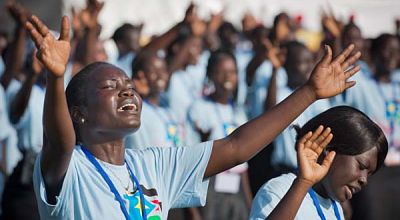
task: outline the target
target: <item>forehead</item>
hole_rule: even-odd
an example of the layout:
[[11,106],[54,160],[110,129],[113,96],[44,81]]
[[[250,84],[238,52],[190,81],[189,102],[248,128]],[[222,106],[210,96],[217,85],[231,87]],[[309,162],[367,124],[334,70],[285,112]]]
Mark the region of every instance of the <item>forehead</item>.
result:
[[92,71],[91,74],[90,81],[95,83],[100,82],[105,80],[116,79],[122,79],[124,80],[129,79],[127,75],[120,69],[114,66],[110,65],[101,65]]

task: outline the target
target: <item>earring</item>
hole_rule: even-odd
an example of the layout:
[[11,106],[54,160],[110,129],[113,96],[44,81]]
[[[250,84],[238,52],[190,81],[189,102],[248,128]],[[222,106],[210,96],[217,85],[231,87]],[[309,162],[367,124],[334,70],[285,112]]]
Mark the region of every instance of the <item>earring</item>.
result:
[[81,120],[82,124],[86,123],[85,122],[85,119],[83,117]]

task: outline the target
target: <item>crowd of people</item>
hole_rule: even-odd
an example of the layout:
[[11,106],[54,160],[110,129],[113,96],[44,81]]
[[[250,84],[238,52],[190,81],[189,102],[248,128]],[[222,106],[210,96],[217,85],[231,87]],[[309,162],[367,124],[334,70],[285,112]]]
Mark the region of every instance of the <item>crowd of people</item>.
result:
[[[224,19],[223,12],[211,15],[209,21],[199,18],[195,4],[189,5],[182,20],[165,32],[156,36],[143,36],[142,31],[145,24],[121,24],[111,37],[118,51],[118,57],[111,59],[100,36],[101,26],[97,20],[105,2],[88,0],[85,9],[71,11],[71,17],[60,18],[60,30],[50,30],[38,15],[33,15],[26,7],[13,0],[7,3],[6,9],[15,22],[13,34],[0,33],[0,171],[1,219],[190,219],[194,220],[291,219],[399,219],[400,183],[400,24],[398,20],[395,33],[383,33],[372,39],[364,38],[353,16],[347,21],[340,21],[331,13],[324,13],[321,18],[322,32],[317,34],[308,34],[301,21],[284,12],[277,14],[271,28],[261,23],[250,14],[244,15],[241,28]],[[149,39],[145,45],[141,43],[145,37]]]

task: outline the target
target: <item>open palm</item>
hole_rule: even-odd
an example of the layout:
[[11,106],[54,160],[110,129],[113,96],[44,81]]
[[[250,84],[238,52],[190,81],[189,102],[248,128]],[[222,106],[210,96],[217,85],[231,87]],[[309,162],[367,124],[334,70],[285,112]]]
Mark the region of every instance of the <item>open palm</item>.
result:
[[326,128],[325,131],[321,125],[315,132],[310,132],[305,135],[298,143],[297,157],[298,161],[299,169],[299,177],[311,185],[313,185],[321,180],[327,173],[335,156],[335,152],[329,152],[327,156],[324,159],[321,164],[318,163],[318,159],[320,155],[332,139],[333,136],[330,132],[330,128]]
[[40,19],[33,15],[30,20],[26,23],[26,27],[30,33],[31,37],[35,44],[38,50],[37,57],[48,70],[54,75],[58,77],[63,76],[64,74],[71,50],[70,45],[69,33],[70,25],[67,17],[65,15],[62,19],[62,22],[60,36],[58,40],[50,33],[48,28],[43,23]]
[[314,69],[307,83],[311,87],[315,93],[317,99],[328,98],[334,96],[355,85],[355,81],[346,81],[353,75],[359,71],[360,67],[356,65],[357,66],[352,66],[360,57],[362,53],[358,52],[353,55],[349,57],[354,48],[354,45],[350,45],[344,50],[334,59],[332,61],[332,51],[330,47],[326,46],[325,54],[324,56]]

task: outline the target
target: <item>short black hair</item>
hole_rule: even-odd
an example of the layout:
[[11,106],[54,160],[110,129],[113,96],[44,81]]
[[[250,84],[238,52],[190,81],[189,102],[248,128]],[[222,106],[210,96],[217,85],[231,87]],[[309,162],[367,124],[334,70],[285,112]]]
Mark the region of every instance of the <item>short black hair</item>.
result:
[[131,65],[132,71],[132,78],[134,78],[137,76],[137,72],[145,70],[146,67],[147,69],[147,66],[151,61],[153,58],[158,57],[157,53],[152,51],[142,51],[137,54],[133,60]]
[[337,154],[348,155],[356,155],[361,154],[375,147],[377,148],[378,155],[375,173],[383,164],[388,151],[388,142],[381,128],[375,123],[364,113],[350,106],[338,106],[329,109],[326,111],[321,113],[310,120],[302,127],[296,126],[295,127],[297,133],[296,142],[308,132],[316,130],[321,125],[331,128],[333,138],[327,148],[328,151],[333,149]]
[[114,33],[112,37],[112,38],[115,42],[119,42],[123,40],[125,37],[127,32],[130,31],[138,31],[141,29],[138,27],[128,23],[124,23],[124,24],[117,28]]

